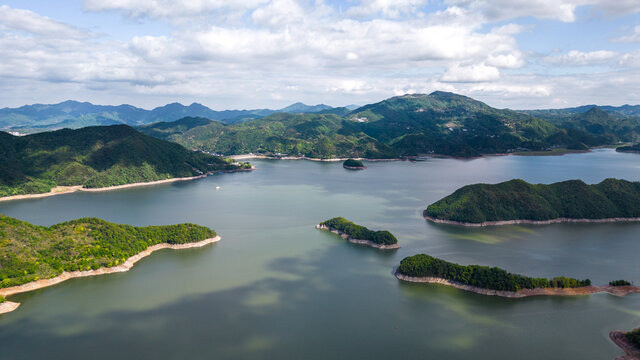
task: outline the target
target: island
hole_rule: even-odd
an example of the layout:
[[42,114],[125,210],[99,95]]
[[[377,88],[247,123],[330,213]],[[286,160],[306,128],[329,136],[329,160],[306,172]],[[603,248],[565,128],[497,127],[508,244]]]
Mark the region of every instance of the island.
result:
[[394,235],[385,230],[379,231],[374,231],[362,226],[356,224],[342,217],[336,217],[320,223],[316,228],[330,231],[341,236],[344,239],[352,243],[368,245],[380,249],[396,249],[400,247],[397,242],[398,242]]
[[422,283],[433,283],[442,284],[479,294],[513,298],[544,295],[583,295],[604,292],[619,296],[640,292],[640,287],[634,286],[593,286],[589,279],[580,280],[562,276],[551,279],[543,278],[534,278],[508,272],[501,268],[476,265],[469,265],[465,266],[453,263],[424,254],[418,254],[403,259],[395,273],[397,278],[404,281]]
[[112,223],[96,218],[83,218],[58,224],[48,227],[35,225],[0,214],[0,295],[4,301],[0,300],[0,313],[15,310],[19,304],[6,300],[7,296],[34,290],[57,284],[71,278],[99,275],[127,271],[139,260],[160,249],[181,249],[199,247],[221,240],[214,230],[203,226],[187,223],[172,225],[138,227]]
[[366,169],[366,166],[361,161],[350,158],[343,162],[343,166],[345,169],[354,170],[362,170]]
[[251,171],[252,165],[198,151],[189,150],[177,144],[145,135],[126,125],[114,125],[112,126],[94,126],[75,130],[65,129],[22,136],[16,136],[0,131],[0,201],[54,195],[83,190],[101,190],[200,178],[216,172]]
[[516,224],[547,224],[565,222],[595,223],[640,221],[640,183],[608,178],[597,184],[589,185],[580,180],[571,180],[548,184],[531,184],[519,179],[515,179],[497,184],[476,184],[465,186],[427,207],[423,214],[426,219],[434,222],[470,226],[478,226]]
[[625,352],[625,356],[618,357],[616,360],[640,360],[640,328],[627,332],[617,330],[609,332],[610,339],[619,347]]

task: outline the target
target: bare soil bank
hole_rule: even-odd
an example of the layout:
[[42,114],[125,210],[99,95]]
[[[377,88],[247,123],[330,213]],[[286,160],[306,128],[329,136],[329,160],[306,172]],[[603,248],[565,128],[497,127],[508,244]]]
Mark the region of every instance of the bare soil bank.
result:
[[520,298],[532,296],[571,296],[586,295],[598,293],[607,293],[617,296],[623,296],[634,293],[640,293],[640,287],[636,286],[612,286],[608,285],[602,286],[587,286],[575,288],[547,288],[523,289],[516,291],[503,291],[480,288],[456,282],[441,278],[431,277],[413,277],[401,274],[397,270],[395,276],[399,279],[404,281],[422,283],[433,283],[446,285],[483,295],[504,297],[511,298]]
[[615,360],[640,360],[640,349],[628,340],[625,334],[625,332],[616,330],[610,332],[609,336],[612,341],[625,352],[625,355],[616,358]]
[[517,224],[530,224],[539,225],[561,223],[603,223],[626,222],[636,222],[640,221],[640,217],[630,218],[615,218],[593,219],[555,218],[557,219],[543,220],[528,220],[524,219],[514,220],[494,221],[490,221],[478,223],[462,222],[434,218],[424,214],[424,218],[429,221],[446,224],[473,227],[495,226]]

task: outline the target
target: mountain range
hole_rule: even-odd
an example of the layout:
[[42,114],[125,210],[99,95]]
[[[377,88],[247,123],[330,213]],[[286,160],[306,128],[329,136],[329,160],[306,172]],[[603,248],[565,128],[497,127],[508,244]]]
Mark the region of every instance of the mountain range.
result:
[[0,108],[0,129],[27,133],[66,128],[78,128],[97,125],[125,124],[134,126],[164,121],[173,121],[188,116],[194,116],[207,118],[227,123],[236,123],[251,119],[260,118],[277,112],[292,113],[313,113],[318,112],[329,113],[334,112],[342,114],[350,111],[346,108],[335,108],[322,104],[310,106],[299,102],[281,109],[226,110],[220,111],[213,110],[203,105],[196,103],[186,106],[179,103],[173,103],[147,110],[130,105],[107,106],[69,100],[56,104],[41,104],[27,105],[16,108]]
[[162,122],[138,127],[143,133],[182,144],[186,147],[230,155],[250,153],[281,154],[319,158],[344,157],[387,158],[433,154],[467,157],[486,154],[533,150],[540,151],[560,147],[582,151],[592,146],[616,143],[623,137],[633,138],[632,130],[619,128],[617,121],[611,121],[608,114],[597,109],[565,119],[545,120],[521,112],[494,108],[468,97],[451,93],[437,91],[430,94],[414,94],[395,97],[358,108],[342,116],[334,114],[295,114],[279,113],[237,124],[226,124],[206,118],[189,117],[173,122]]

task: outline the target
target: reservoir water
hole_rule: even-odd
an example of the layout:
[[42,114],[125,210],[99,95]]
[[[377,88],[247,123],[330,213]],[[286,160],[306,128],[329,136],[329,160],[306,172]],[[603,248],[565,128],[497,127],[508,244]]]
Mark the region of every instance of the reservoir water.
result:
[[[561,275],[590,279],[599,285],[618,278],[640,283],[640,224],[566,224],[492,227],[476,229],[428,223],[420,216],[424,207],[464,185],[478,182],[495,183],[517,177],[538,184],[578,178],[590,184],[611,177],[640,181],[640,155],[597,150],[590,153],[542,157],[506,156],[470,160],[430,159],[419,162],[369,162],[367,171],[347,171],[338,163],[302,161],[254,160],[255,172],[215,175],[201,180],[97,193],[76,193],[45,198],[0,203],[0,213],[44,226],[89,215],[113,222],[146,225],[192,222],[212,227],[223,237],[221,242],[204,248],[177,251],[163,250],[143,259],[129,272],[67,281],[56,286],[9,298],[22,304],[17,311],[0,316],[0,359],[348,359],[611,359],[623,353],[607,338],[610,330],[640,327],[640,294],[618,297],[605,294],[575,297],[542,297],[510,299],[483,296],[439,285],[402,283],[391,274],[404,256],[425,253],[458,263],[496,266],[525,275],[551,277]],[[395,234],[403,248],[388,252],[349,243],[330,233],[316,230],[313,225],[337,215],[373,229],[387,229]]]

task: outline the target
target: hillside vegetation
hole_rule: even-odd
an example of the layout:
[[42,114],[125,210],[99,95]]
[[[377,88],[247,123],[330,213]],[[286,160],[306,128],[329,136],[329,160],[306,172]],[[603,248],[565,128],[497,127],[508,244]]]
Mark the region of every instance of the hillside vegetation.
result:
[[84,218],[58,224],[48,227],[38,226],[0,214],[0,288],[15,286],[37,280],[54,277],[65,271],[87,270],[115,266],[152,245],[161,243],[180,244],[196,242],[215,237],[216,232],[206,227],[190,224],[138,227],[116,224],[95,218]]
[[428,206],[425,212],[426,216],[438,219],[469,223],[480,223],[490,221],[519,220],[547,220],[560,218],[581,219],[596,219],[640,217],[640,182],[632,182],[609,178],[598,184],[588,185],[578,179],[554,183],[549,185],[541,184],[531,184],[519,179],[512,180],[497,184],[477,184],[465,186],[457,190],[452,194]]
[[390,158],[428,154],[437,154],[467,157],[485,154],[532,150],[548,150],[555,147],[568,147],[579,148],[604,144],[614,140],[606,136],[596,136],[583,129],[563,129],[546,120],[542,120],[529,115],[508,110],[495,109],[483,103],[464,96],[442,92],[435,92],[428,95],[406,95],[392,98],[356,109],[348,113],[344,109],[333,114],[277,114],[239,124],[225,125],[218,122],[192,118],[182,119],[173,123],[160,123],[144,126],[139,129],[146,134],[177,142],[185,146],[229,155],[250,153],[279,154],[320,158],[345,157]]
[[540,278],[534,278],[510,273],[505,270],[495,267],[472,265],[464,266],[449,262],[424,254],[419,254],[402,259],[398,271],[401,274],[413,277],[433,277],[445,279],[463,284],[481,288],[502,291],[517,291],[521,289],[548,288],[571,288],[591,285],[591,281],[564,277],[556,277],[552,279]]
[[79,185],[89,188],[96,188],[140,182],[146,182],[178,177],[187,177],[199,175],[218,170],[236,170],[249,166],[235,164],[230,160],[188,150],[177,144],[147,136],[126,125],[105,126],[91,127],[75,130],[66,129],[17,137],[0,131],[0,196],[48,192],[52,187]]
[[388,245],[397,244],[397,240],[393,234],[386,230],[376,231],[371,230],[363,226],[354,223],[342,217],[337,217],[325,221],[319,224],[332,229],[339,230],[354,239],[365,240],[371,241],[377,244],[384,245]]

